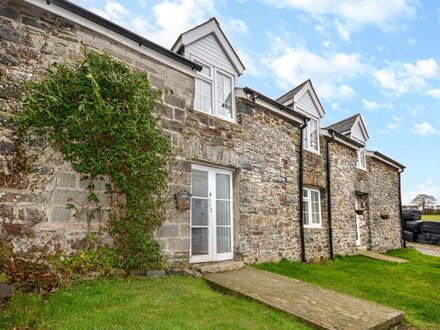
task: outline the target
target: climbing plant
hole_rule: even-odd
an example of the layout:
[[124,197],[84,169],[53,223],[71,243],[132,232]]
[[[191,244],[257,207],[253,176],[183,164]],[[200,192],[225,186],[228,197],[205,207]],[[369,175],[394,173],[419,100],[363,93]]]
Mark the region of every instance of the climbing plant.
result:
[[[171,157],[170,144],[157,124],[162,94],[167,91],[152,89],[146,73],[133,69],[126,64],[106,55],[91,52],[87,54],[85,60],[74,65],[58,64],[48,70],[40,81],[27,84],[23,100],[23,110],[18,117],[22,132],[30,133],[53,143],[59,148],[65,160],[70,162],[76,171],[83,174],[83,179],[90,181],[88,200],[96,203],[95,212],[103,212],[102,202],[95,191],[95,184],[99,178],[110,178],[105,188],[107,196],[112,202],[110,208],[106,209],[108,222],[106,227],[120,256],[122,265],[126,268],[154,268],[161,265],[160,248],[154,239],[153,234],[163,220],[165,199],[163,191],[166,187]],[[88,219],[92,220],[95,214],[89,212]]]

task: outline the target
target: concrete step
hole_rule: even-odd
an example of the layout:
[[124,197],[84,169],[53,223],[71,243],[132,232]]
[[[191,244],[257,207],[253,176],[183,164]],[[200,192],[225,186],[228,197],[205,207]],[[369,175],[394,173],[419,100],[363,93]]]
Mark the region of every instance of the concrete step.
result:
[[365,251],[358,251],[358,254],[369,258],[384,261],[398,263],[400,264],[409,262],[409,260],[404,259],[396,257],[394,257],[368,250],[363,250]]
[[249,267],[239,270],[214,274],[203,274],[203,278],[215,289],[225,293],[240,295],[253,299],[275,309],[283,311],[319,329],[388,329],[389,327],[402,321],[404,316],[403,312],[371,302],[362,300],[354,297],[332,291],[294,279]]
[[192,269],[199,272],[203,274],[206,273],[219,273],[236,270],[242,269],[244,267],[244,263],[242,261],[238,261],[228,260],[230,261],[213,262],[196,264],[192,265]]

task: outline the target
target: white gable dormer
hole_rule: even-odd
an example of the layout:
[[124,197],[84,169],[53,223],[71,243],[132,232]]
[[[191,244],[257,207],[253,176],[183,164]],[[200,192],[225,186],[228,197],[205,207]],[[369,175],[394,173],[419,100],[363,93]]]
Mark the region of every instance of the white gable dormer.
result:
[[278,102],[310,118],[308,124],[303,133],[303,141],[304,149],[314,152],[320,153],[319,139],[320,121],[324,117],[325,112],[321,104],[310,80],[309,79],[292,90],[277,99]]
[[365,145],[366,143],[369,138],[368,133],[367,131],[361,115],[359,113],[356,120],[350,130],[350,138]]
[[226,120],[235,121],[236,117],[235,112],[235,102],[234,91],[237,79],[245,70],[244,66],[224,34],[215,18],[211,18],[210,20],[180,35],[178,39],[171,49],[173,51],[189,59],[202,66],[202,70],[197,75],[195,79],[195,90],[194,109],[209,114],[219,117]]

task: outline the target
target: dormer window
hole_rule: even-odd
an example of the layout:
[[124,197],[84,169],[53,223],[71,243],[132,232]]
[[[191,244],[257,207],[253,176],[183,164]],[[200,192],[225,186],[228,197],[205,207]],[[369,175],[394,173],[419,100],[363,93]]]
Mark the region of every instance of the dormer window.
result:
[[235,81],[244,71],[244,66],[221,29],[218,22],[214,17],[206,22],[181,34],[171,50],[200,65],[203,68],[196,74],[195,83],[194,109],[198,111],[218,117],[225,120],[232,121],[236,121],[234,92],[235,86]]
[[366,152],[365,147],[361,148],[357,151],[357,157],[358,155],[357,162],[357,167],[360,169],[366,170]]
[[319,153],[319,122],[318,120],[314,118],[310,118],[308,125],[304,128],[303,137],[304,149],[315,152]]
[[195,79],[195,90],[194,109],[201,111],[205,113],[215,115],[224,119],[230,120],[234,119],[233,103],[234,97],[233,93],[234,89],[234,81],[233,76],[227,74],[207,64],[195,59],[192,60],[201,65],[202,69],[197,75]]

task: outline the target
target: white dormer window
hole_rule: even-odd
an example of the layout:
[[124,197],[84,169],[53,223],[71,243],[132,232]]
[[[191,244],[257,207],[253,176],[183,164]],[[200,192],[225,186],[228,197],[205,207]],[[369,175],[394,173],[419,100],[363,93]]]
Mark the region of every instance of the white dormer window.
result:
[[319,122],[316,118],[311,118],[308,124],[305,128],[303,134],[303,139],[304,149],[314,152],[319,153]]
[[366,170],[366,152],[365,147],[361,148],[357,151],[357,157],[358,155],[357,162],[357,167],[361,169]]
[[233,102],[234,98],[234,77],[209,65],[198,60],[193,59],[193,61],[201,65],[202,69],[197,75],[195,79],[195,90],[194,109],[209,114],[214,115],[227,120],[234,120],[234,106]]

